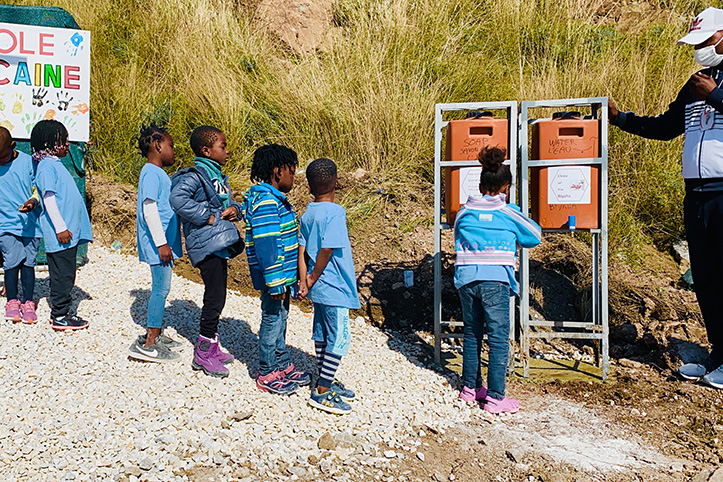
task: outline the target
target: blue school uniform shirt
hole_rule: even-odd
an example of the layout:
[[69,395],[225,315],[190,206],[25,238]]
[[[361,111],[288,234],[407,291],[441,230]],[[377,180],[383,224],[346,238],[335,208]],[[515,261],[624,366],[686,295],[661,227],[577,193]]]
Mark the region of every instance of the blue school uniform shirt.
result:
[[155,201],[157,206],[161,223],[165,233],[167,243],[171,249],[174,259],[180,258],[182,254],[180,227],[178,216],[172,208],[169,201],[171,186],[171,181],[164,169],[147,162],[142,169],[139,178],[137,198],[137,247],[139,260],[150,265],[156,265],[162,263],[143,213],[143,202],[147,199]]
[[308,298],[314,302],[326,305],[356,309],[360,308],[356,279],[350,243],[347,228],[345,211],[343,207],[332,202],[311,202],[301,218],[299,244],[305,247],[310,258],[309,262],[308,273],[312,273],[320,249],[325,248],[334,249],[332,255],[327,265],[319,278],[309,291]]
[[18,208],[30,199],[35,178],[35,167],[31,157],[27,154],[18,151],[17,156],[14,160],[0,166],[0,234],[7,233],[22,237],[39,238],[40,234],[38,219],[41,209],[35,209],[28,213],[21,213]]
[[[54,156],[47,156],[40,160],[37,166],[36,177],[36,184],[43,206],[43,210],[40,216],[40,227],[45,243],[46,252],[53,253],[74,247],[80,244],[91,242],[93,238],[91,225],[85,203],[71,175],[59,159]],[[59,211],[68,229],[73,236],[69,244],[59,244],[55,229],[44,205],[43,197],[48,192],[54,192]]]

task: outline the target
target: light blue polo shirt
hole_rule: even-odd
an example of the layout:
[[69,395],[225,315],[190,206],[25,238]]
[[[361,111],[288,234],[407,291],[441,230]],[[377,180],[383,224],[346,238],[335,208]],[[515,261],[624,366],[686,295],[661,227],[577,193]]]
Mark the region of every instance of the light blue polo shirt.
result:
[[[54,156],[47,156],[39,161],[36,173],[36,185],[43,203],[43,210],[40,216],[40,227],[45,243],[46,252],[53,253],[74,247],[80,244],[92,242],[93,238],[91,225],[85,203],[71,175],[59,159]],[[44,205],[43,198],[46,192],[54,192],[59,211],[68,229],[72,235],[71,243],[61,245],[58,241],[55,229]]]
[[171,186],[171,180],[163,169],[151,163],[146,163],[142,169],[139,178],[137,200],[137,245],[139,260],[150,265],[156,265],[162,263],[143,213],[143,202],[147,199],[155,201],[157,206],[162,226],[164,230],[167,242],[171,249],[174,259],[180,258],[182,254],[182,246],[179,220],[177,215],[173,210],[169,201]]
[[333,248],[332,256],[320,277],[310,290],[308,298],[314,302],[326,305],[354,309],[360,308],[360,304],[350,243],[347,228],[345,211],[343,207],[332,202],[311,202],[301,218],[299,241],[300,245],[305,246],[310,259],[307,273],[312,274],[320,248]]
[[35,177],[35,167],[31,157],[27,154],[18,151],[15,159],[5,164],[0,165],[0,234],[7,233],[22,237],[38,238],[41,236],[38,221],[40,209],[35,209],[29,213],[21,213],[18,208],[24,203],[29,200],[32,195],[32,188]]

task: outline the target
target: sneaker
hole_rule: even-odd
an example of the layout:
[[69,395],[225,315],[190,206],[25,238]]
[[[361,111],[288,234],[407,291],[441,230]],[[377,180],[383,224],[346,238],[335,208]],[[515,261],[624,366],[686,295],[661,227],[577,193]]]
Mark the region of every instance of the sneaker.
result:
[[75,315],[67,315],[61,318],[51,319],[52,326],[53,330],[58,331],[66,331],[79,330],[88,328],[89,323],[81,318]]
[[217,332],[213,341],[214,342],[212,348],[213,352],[216,357],[222,364],[227,365],[231,363],[235,359],[233,355],[229,353],[222,350],[220,346],[219,336]]
[[170,349],[182,347],[184,344],[167,336],[162,332],[157,338],[155,342],[161,344]]
[[308,386],[311,382],[311,376],[307,373],[296,369],[292,362],[286,369],[281,372],[287,379],[295,383],[299,386]]
[[461,391],[458,398],[466,402],[471,403],[478,403],[481,399],[483,402],[487,395],[487,389],[483,386],[475,390],[465,386]]
[[351,401],[355,400],[356,396],[354,392],[350,389],[344,386],[340,381],[335,379],[332,383],[330,388],[334,390],[343,400],[347,401]]
[[194,352],[194,358],[192,364],[192,368],[195,370],[202,370],[207,375],[217,378],[224,378],[229,375],[229,371],[216,357],[213,348],[213,340],[204,337],[199,335]]
[[331,388],[321,395],[316,388],[312,392],[308,404],[313,407],[327,412],[341,415],[351,412],[351,406],[347,403]]
[[687,363],[678,368],[678,373],[683,379],[691,381],[698,381],[705,375],[718,367],[719,363],[714,362],[710,357],[708,357],[700,363]]
[[22,304],[21,308],[22,314],[22,322],[26,324],[35,324],[38,319],[35,309],[36,309],[36,305],[31,299]]
[[282,372],[278,371],[274,371],[267,375],[263,376],[259,375],[256,382],[258,388],[263,391],[283,395],[290,395],[294,393],[298,390],[298,385],[292,381],[284,377]]
[[171,351],[168,347],[159,342],[157,338],[156,342],[148,347],[144,346],[147,338],[145,336],[139,336],[135,342],[130,347],[129,352],[129,356],[134,359],[151,362],[157,362],[159,363],[173,361],[179,359],[180,355]]
[[708,373],[702,377],[702,381],[712,387],[718,389],[723,389],[723,364],[716,369]]
[[485,398],[484,410],[490,413],[496,414],[505,413],[515,413],[519,411],[520,407],[519,401],[512,399],[506,397],[500,400],[489,397]]
[[5,319],[15,322],[21,322],[21,302],[17,299],[13,299],[7,301],[5,305]]

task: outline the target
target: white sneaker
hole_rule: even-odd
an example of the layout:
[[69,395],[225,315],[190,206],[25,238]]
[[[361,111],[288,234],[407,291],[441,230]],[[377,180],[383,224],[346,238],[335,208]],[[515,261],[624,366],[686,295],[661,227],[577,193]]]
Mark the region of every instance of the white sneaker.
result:
[[704,365],[697,363],[687,363],[678,368],[678,372],[681,377],[687,380],[694,381],[699,381],[702,377],[708,373],[708,371]]

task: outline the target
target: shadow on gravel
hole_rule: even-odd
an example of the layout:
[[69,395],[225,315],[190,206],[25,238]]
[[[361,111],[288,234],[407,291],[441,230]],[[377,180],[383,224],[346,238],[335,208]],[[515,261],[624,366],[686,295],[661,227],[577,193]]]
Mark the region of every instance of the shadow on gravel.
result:
[[[86,300],[91,300],[92,296],[77,286],[73,286],[71,293],[71,298],[70,313],[77,313],[80,302]],[[34,296],[36,300],[43,298],[47,299],[49,305],[50,305],[49,298],[50,289],[49,284],[49,277],[41,278],[36,277]]]
[[[219,321],[218,331],[222,346],[235,357],[237,361],[245,365],[249,376],[255,379],[258,372],[258,335],[251,330],[249,324],[245,320],[229,317],[222,317]],[[199,332],[199,322],[201,309],[194,301],[173,299],[168,302],[165,309],[163,326],[169,326],[174,328],[176,332],[190,343],[191,347],[195,346]],[[134,322],[144,330],[146,329],[148,300],[150,295],[150,289],[134,289],[129,292],[134,299],[129,311]],[[315,356],[309,354],[298,348],[288,345],[289,352],[292,360],[296,367],[311,373],[316,373],[316,361]]]

